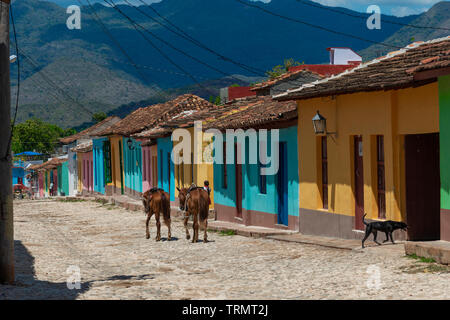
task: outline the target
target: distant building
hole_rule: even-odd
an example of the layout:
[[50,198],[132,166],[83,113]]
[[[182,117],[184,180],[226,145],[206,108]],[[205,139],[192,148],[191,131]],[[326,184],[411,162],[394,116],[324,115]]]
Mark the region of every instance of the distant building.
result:
[[327,49],[330,53],[330,65],[358,65],[362,63],[362,57],[349,48],[333,47],[327,48]]
[[220,92],[220,98],[222,103],[227,103],[236,99],[245,97],[254,96],[256,95],[256,92],[252,91],[252,87],[246,86],[248,87],[242,86],[229,86],[231,87],[226,87],[221,89]]

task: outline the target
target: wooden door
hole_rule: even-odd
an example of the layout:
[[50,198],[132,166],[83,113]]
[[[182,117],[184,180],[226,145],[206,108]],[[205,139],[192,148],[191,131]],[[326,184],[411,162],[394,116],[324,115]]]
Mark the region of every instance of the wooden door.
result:
[[364,225],[362,221],[364,213],[364,187],[363,164],[363,143],[362,136],[354,136],[354,173],[355,205],[355,230],[364,230]]
[[236,217],[241,218],[242,218],[242,191],[243,193],[242,186],[242,166],[241,162],[242,157],[241,152],[241,147],[236,142],[235,145],[234,155],[235,171],[236,169],[235,176],[235,180],[236,202]]
[[124,194],[124,185],[123,168],[123,153],[122,141],[119,141],[119,156],[120,174],[121,190],[121,194]]
[[288,191],[287,184],[288,186],[287,167],[287,147],[285,142],[279,142],[279,169],[277,175],[277,182],[278,204],[278,224],[283,225],[288,225]]
[[440,239],[440,202],[439,137],[438,132],[433,134],[405,135],[405,166],[406,188],[406,217],[408,225],[408,240],[436,240]]

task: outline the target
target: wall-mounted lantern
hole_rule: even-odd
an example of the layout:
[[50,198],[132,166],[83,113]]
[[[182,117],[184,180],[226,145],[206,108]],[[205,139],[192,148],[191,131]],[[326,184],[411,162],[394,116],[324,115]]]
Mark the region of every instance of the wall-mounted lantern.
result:
[[326,118],[324,118],[317,110],[317,114],[312,118],[313,123],[314,131],[316,135],[322,135],[327,133],[326,130]]
[[132,138],[128,138],[127,143],[127,147],[128,145],[129,150],[134,150],[135,148],[133,145],[133,143],[131,139]]
[[317,113],[313,118],[312,120],[313,122],[314,131],[316,135],[337,135],[337,133],[335,132],[329,132],[327,131],[327,127],[326,118],[324,117],[317,111]]

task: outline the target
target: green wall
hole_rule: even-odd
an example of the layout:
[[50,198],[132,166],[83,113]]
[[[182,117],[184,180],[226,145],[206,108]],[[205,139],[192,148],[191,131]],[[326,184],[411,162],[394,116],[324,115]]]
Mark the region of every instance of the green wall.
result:
[[440,163],[441,185],[441,208],[446,209],[450,209],[450,75],[439,78],[439,103],[440,113],[439,117],[440,125]]

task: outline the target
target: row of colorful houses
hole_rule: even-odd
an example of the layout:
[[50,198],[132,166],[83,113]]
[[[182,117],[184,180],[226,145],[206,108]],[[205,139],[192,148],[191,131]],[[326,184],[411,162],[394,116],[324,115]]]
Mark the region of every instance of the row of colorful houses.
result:
[[[361,65],[354,54],[347,62],[332,54],[337,50],[330,50],[331,62],[339,60],[340,65],[304,65],[296,67],[280,77],[253,86],[247,96],[234,99],[218,107],[195,95],[187,94],[167,102],[138,109],[121,120],[103,123],[102,128],[89,136],[91,140],[71,147],[76,159],[78,193],[119,194],[138,198],[149,188],[159,187],[169,192],[172,207],[177,207],[178,188],[187,187],[193,183],[201,186],[205,180],[210,181],[212,204],[217,219],[241,224],[292,230],[307,234],[347,238],[362,238],[362,217],[367,212],[367,220],[387,220],[406,221],[409,226],[407,235],[398,234],[411,240],[450,240],[450,139],[450,37],[426,42],[420,42]],[[278,160],[278,170],[269,176],[261,173],[267,166],[265,157]],[[178,148],[185,141],[177,135],[180,128],[187,130],[192,138],[188,144],[190,148]],[[239,140],[225,133],[233,129],[249,133],[252,128],[255,133]],[[216,161],[219,148],[224,159],[232,157],[234,162]],[[256,164],[248,160],[256,156]],[[72,136],[65,141],[73,144]],[[201,157],[209,161],[196,162]],[[178,163],[180,159],[192,161]]]

